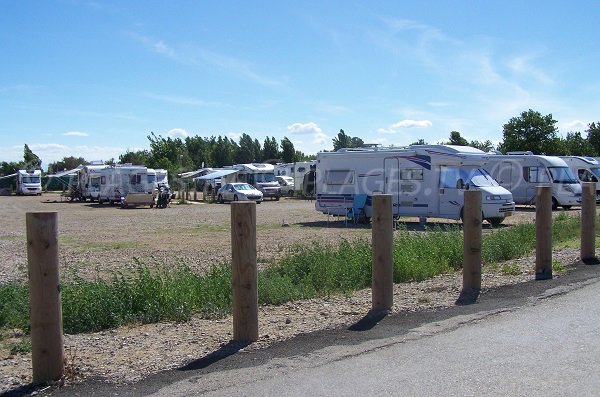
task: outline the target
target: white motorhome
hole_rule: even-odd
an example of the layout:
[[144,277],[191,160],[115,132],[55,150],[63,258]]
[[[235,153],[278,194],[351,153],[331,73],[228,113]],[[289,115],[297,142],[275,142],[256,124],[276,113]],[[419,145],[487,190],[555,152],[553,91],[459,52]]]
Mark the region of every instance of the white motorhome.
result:
[[270,164],[258,163],[253,163],[249,164],[241,164],[225,167],[222,170],[235,170],[235,172],[222,176],[222,184],[238,182],[246,182],[253,186],[262,192],[264,197],[270,197],[276,200],[279,200],[281,196],[281,188],[278,182],[276,181],[274,171],[274,166]]
[[581,186],[573,173],[564,160],[555,156],[535,155],[531,152],[510,152],[506,154],[489,154],[489,160],[484,167],[501,185],[512,192],[516,204],[527,205],[534,205],[538,186],[552,185],[552,205],[554,210],[560,206],[567,209],[574,205],[581,205]]
[[148,182],[148,172],[146,167],[137,165],[125,164],[100,170],[100,184],[99,203],[108,202],[111,204],[118,203],[126,205],[130,204],[135,205],[148,205],[153,206],[155,196],[154,183]]
[[600,162],[596,159],[592,157],[574,156],[561,156],[561,157],[581,182],[594,182],[596,185],[596,201],[600,203]]
[[321,152],[317,154],[316,175],[316,210],[333,215],[346,215],[352,207],[355,195],[366,195],[365,214],[367,218],[372,217],[371,196],[376,193],[392,194],[393,200],[393,216],[417,216],[423,221],[428,217],[460,219],[463,213],[464,190],[475,189],[482,191],[482,204],[483,218],[495,225],[501,223],[506,216],[512,215],[515,205],[511,193],[496,182],[482,167],[489,156],[477,149],[468,147],[445,145],[415,145],[404,148],[341,149],[335,152]]
[[91,201],[98,200],[100,193],[100,183],[101,175],[100,171],[110,167],[107,165],[96,165],[95,164],[83,166],[78,172],[78,184],[81,196],[81,200],[85,201],[89,199]]
[[41,170],[29,169],[31,170],[18,170],[16,174],[16,195],[42,195],[41,174]]
[[294,163],[279,163],[275,165],[274,166],[274,174],[277,176],[288,176],[293,177],[295,171],[294,168]]
[[305,190],[304,185],[305,175],[311,171],[314,171],[316,166],[316,160],[309,161],[305,161],[299,162],[294,163],[294,175],[293,173],[294,181],[294,186],[295,190],[298,195],[305,196]]

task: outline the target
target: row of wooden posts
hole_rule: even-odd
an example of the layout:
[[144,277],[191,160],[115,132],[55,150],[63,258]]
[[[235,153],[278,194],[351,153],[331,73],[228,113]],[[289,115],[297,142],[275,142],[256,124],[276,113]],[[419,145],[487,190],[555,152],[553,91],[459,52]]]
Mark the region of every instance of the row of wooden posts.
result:
[[[26,214],[27,249],[29,278],[33,383],[44,383],[60,379],[64,373],[64,356],[61,303],[58,265],[59,264],[57,212],[32,212]],[[259,338],[258,315],[256,221],[256,204],[252,202],[234,202],[231,206],[232,281],[233,297],[233,341],[254,342]],[[372,238],[372,314],[390,310],[393,305],[393,227],[392,196],[388,194],[373,195]],[[480,191],[465,191],[464,202],[464,242],[463,287],[457,301],[458,305],[475,303],[481,289],[482,204]],[[536,247],[535,280],[552,279],[552,202],[551,187],[538,187],[536,207]],[[587,263],[597,262],[595,251],[595,238],[596,200],[594,183],[584,183],[581,219],[581,260]]]

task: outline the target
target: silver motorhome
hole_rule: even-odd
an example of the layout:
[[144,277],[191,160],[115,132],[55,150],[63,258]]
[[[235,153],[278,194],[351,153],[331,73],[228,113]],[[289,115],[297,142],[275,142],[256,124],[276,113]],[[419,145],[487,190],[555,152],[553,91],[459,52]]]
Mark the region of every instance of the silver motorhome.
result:
[[459,219],[463,216],[464,190],[475,189],[482,191],[482,209],[484,219],[493,224],[498,224],[513,213],[515,206],[511,193],[499,185],[482,167],[489,156],[475,148],[447,145],[414,145],[404,148],[341,149],[335,152],[322,152],[317,154],[316,173],[316,199],[315,208],[323,213],[335,215],[345,215],[352,206],[355,195],[367,195],[365,213],[367,218],[372,217],[371,196],[377,193],[391,194],[393,198],[393,216],[413,216],[421,218],[434,217],[453,219]]
[[490,154],[489,159],[484,167],[501,185],[512,192],[516,204],[527,205],[534,205],[538,186],[552,185],[552,205],[554,209],[560,206],[567,209],[572,206],[581,204],[581,186],[577,179],[564,160],[555,156],[535,155],[531,152],[510,152],[506,154]]
[[600,162],[596,159],[592,157],[574,156],[560,156],[562,158],[577,177],[580,182],[594,182],[596,185],[596,201],[600,203]]

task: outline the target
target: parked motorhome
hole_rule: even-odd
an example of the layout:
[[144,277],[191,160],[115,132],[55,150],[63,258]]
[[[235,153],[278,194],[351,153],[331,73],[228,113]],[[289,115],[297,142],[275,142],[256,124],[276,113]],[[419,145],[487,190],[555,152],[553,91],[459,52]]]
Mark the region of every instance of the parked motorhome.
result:
[[600,162],[596,159],[592,157],[572,156],[560,156],[562,158],[577,177],[580,182],[594,182],[596,185],[596,201],[600,203]]
[[274,166],[270,164],[258,163],[254,163],[250,164],[240,164],[222,168],[225,170],[232,170],[237,171],[226,175],[222,176],[222,184],[238,182],[243,182],[248,183],[262,192],[264,197],[270,197],[278,201],[281,196],[281,189],[279,183],[276,181],[274,171]]
[[464,190],[475,189],[482,191],[482,204],[483,218],[495,225],[501,223],[506,216],[512,215],[515,205],[511,193],[496,182],[484,169],[483,165],[490,156],[475,148],[446,145],[415,145],[404,148],[388,148],[342,149],[335,152],[322,152],[317,154],[316,173],[316,209],[326,214],[339,215],[346,215],[358,195],[366,195],[366,204],[364,210],[367,219],[372,216],[371,195],[378,193],[392,194],[393,200],[393,216],[413,216],[421,218],[434,217],[453,219],[459,219],[463,216]]
[[145,166],[125,164],[126,165],[119,165],[100,170],[100,184],[99,203],[108,202],[111,204],[118,203],[124,206],[131,205],[145,205],[154,206],[155,194],[154,183],[148,183],[148,172]]
[[581,186],[574,174],[563,159],[555,156],[535,155],[530,152],[510,152],[506,154],[490,154],[489,159],[484,167],[502,186],[511,191],[516,204],[527,205],[534,205],[538,186],[552,185],[552,203],[554,210],[560,206],[567,209],[574,205],[581,205]]
[[311,171],[314,171],[316,166],[316,160],[309,161],[305,161],[299,162],[294,163],[294,175],[293,173],[294,181],[294,185],[296,194],[302,196],[306,196],[305,191],[305,179],[305,175]]
[[81,200],[85,201],[88,200],[93,201],[98,200],[100,192],[100,183],[101,175],[100,171],[110,167],[107,165],[86,165],[79,169],[78,174],[78,183]]
[[[41,170],[30,169],[28,170],[19,170],[12,174],[0,177],[3,180],[11,180],[15,177],[16,193],[18,195],[42,195],[41,174]],[[9,195],[12,189],[12,183],[7,183],[8,187],[3,188],[7,195]]]
[[294,168],[294,163],[279,163],[275,165],[274,166],[274,174],[277,176],[289,176],[293,177],[295,171]]

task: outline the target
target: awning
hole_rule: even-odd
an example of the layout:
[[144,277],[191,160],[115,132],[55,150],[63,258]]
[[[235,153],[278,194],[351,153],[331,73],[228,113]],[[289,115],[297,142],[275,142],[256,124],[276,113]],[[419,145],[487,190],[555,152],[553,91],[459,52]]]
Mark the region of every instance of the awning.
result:
[[238,172],[240,170],[217,170],[215,171],[200,177],[194,178],[196,180],[210,180],[220,178],[227,175]]
[[17,175],[17,173],[15,173],[8,175],[4,176],[0,176],[0,179],[4,179],[13,177]]
[[66,170],[55,174],[51,174],[47,175],[47,177],[52,178],[57,177],[55,178],[60,178],[64,176],[76,176],[81,169],[82,171],[83,165],[79,165],[79,166],[75,168],[70,170]]

